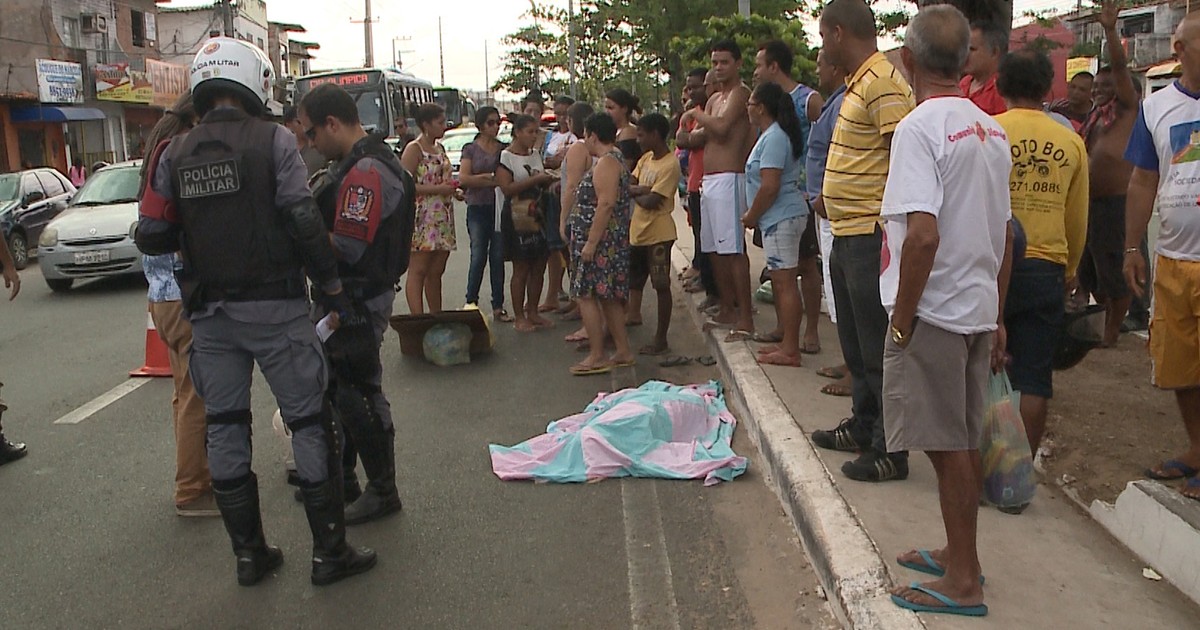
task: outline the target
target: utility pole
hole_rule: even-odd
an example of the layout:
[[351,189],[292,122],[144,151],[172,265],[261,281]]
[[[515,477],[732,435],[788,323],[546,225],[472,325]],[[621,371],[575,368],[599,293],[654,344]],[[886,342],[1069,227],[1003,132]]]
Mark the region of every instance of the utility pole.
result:
[[485,91],[490,101],[492,88],[491,87],[489,72],[490,68],[489,67],[490,62],[488,54],[488,42],[485,38],[484,45],[485,69]]
[[364,34],[365,56],[365,67],[369,68],[374,66],[373,46],[372,19],[371,0],[365,0]]
[[444,68],[444,54],[442,34],[442,19],[439,15],[438,22],[439,57],[440,77],[440,83],[443,87],[446,85]]
[[568,54],[569,88],[571,99],[578,99],[578,93],[576,75],[576,53],[577,55],[576,43],[574,7],[574,0],[568,0]]
[[392,38],[392,63],[398,68],[403,69],[402,54],[408,52],[415,52],[414,50],[408,49],[397,49],[396,45],[397,41],[407,43],[411,42],[411,36],[397,36]]
[[226,37],[235,37],[234,22],[234,8],[230,0],[220,0],[223,24],[223,32]]
[[746,17],[750,17],[750,0],[738,0],[738,11],[741,16]]

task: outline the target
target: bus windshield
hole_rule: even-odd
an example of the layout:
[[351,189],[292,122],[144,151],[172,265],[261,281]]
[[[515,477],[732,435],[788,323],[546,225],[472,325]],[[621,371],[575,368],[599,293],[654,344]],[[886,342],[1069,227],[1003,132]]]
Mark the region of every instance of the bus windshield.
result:
[[382,90],[370,90],[366,91],[350,90],[350,94],[354,96],[360,120],[363,127],[368,133],[382,129],[390,129],[388,125],[387,113],[384,103],[384,96]]

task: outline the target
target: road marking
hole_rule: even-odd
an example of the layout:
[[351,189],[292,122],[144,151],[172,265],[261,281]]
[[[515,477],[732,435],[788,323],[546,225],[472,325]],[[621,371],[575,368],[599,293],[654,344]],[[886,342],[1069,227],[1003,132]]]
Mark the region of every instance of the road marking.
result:
[[677,630],[681,628],[673,582],[673,576],[666,545],[655,481],[622,479],[621,490],[627,561],[631,625],[633,629],[666,628]]
[[82,406],[56,420],[52,424],[78,424],[126,395],[136,390],[155,379],[147,378],[131,378]]

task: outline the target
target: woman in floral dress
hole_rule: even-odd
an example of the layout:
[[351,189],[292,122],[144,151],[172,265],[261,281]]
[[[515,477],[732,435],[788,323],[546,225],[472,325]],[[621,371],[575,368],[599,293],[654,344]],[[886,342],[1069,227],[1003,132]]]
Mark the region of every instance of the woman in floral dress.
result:
[[[579,302],[584,326],[588,330],[589,355],[569,370],[576,375],[604,374],[616,367],[632,366],[635,361],[629,347],[625,326],[625,303],[629,294],[630,221],[632,212],[632,201],[629,191],[630,175],[624,164],[621,153],[615,146],[617,129],[612,117],[602,112],[588,118],[585,124],[585,142],[589,152],[599,161],[579,184],[573,209],[568,223],[572,271],[571,293]],[[610,358],[604,355],[605,329],[614,341],[616,352]]]
[[442,279],[450,253],[456,248],[454,209],[454,199],[463,197],[452,177],[451,164],[440,142],[445,133],[446,119],[443,107],[435,104],[426,104],[418,108],[415,117],[421,131],[420,136],[405,147],[401,160],[403,166],[414,175],[417,194],[415,227],[412,242],[412,252],[405,285],[405,291],[410,312],[415,315],[425,313],[423,299],[428,302],[429,312],[436,313],[442,311]]

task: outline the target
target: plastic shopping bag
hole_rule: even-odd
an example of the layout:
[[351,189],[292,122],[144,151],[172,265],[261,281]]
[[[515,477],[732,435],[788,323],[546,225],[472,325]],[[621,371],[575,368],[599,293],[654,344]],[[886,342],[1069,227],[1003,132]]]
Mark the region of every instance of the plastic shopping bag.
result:
[[422,341],[424,355],[427,360],[441,367],[445,367],[470,363],[470,349],[473,333],[467,325],[460,323],[436,324],[426,332]]
[[1032,501],[1036,487],[1032,457],[1019,408],[1020,394],[1014,391],[1005,371],[991,376],[989,383],[989,393],[980,447],[984,479],[984,493],[988,501],[1003,510],[1021,510]]

